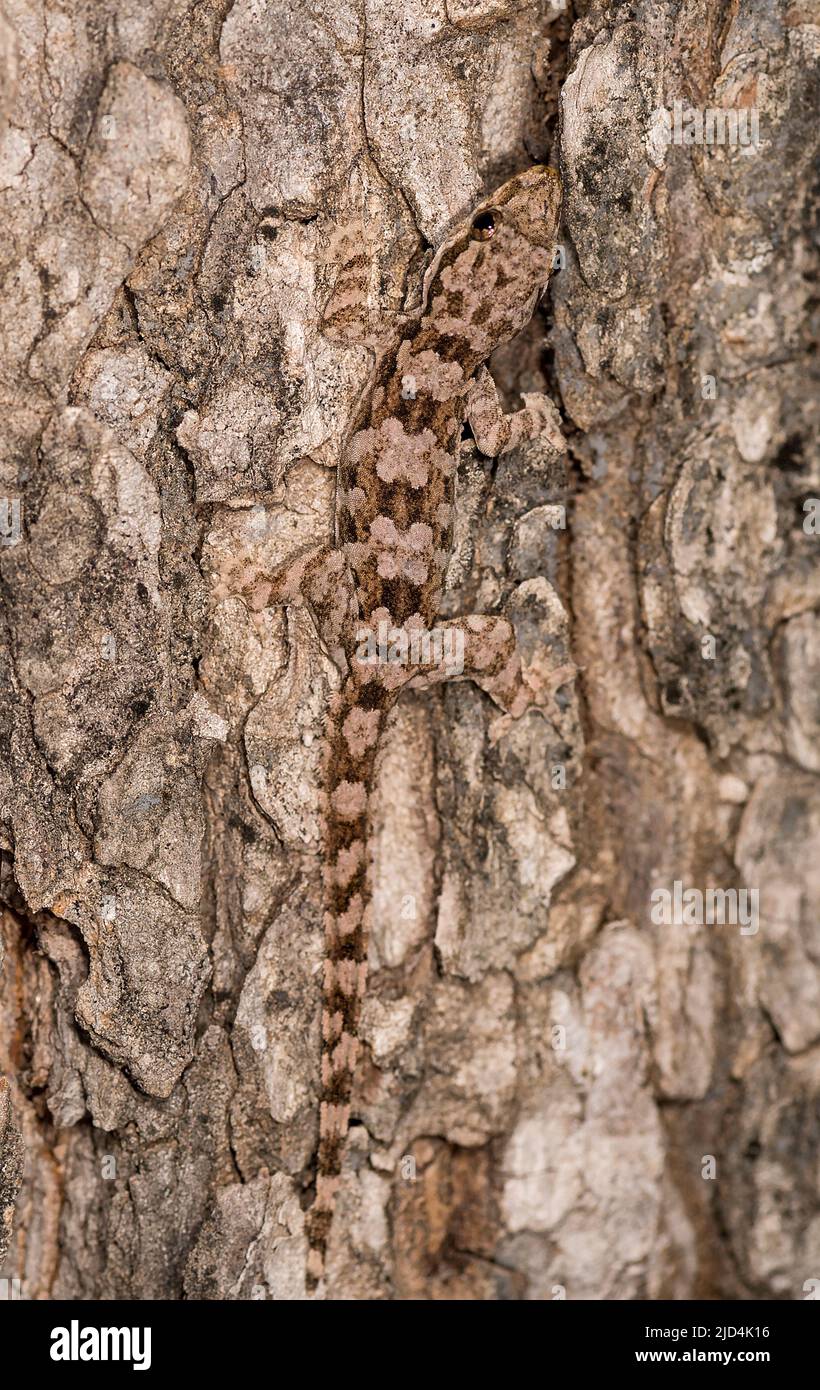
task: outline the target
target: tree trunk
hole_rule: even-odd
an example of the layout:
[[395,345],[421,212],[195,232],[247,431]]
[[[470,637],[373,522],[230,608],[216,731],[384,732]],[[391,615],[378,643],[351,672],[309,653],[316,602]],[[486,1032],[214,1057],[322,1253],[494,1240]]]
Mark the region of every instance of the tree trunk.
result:
[[447,614],[507,608],[530,655],[571,653],[579,671],[548,718],[530,712],[493,744],[490,701],[470,684],[402,698],[388,733],[377,802],[376,907],[362,1065],[329,1259],[328,1296],[359,1299],[800,1298],[820,1270],[816,1150],[820,1133],[820,621],[820,503],[809,329],[812,23],[803,0],[647,0],[574,6],[542,0],[367,0],[356,6],[283,0],[2,0],[2,597],[0,814],[4,953],[0,990],[0,1229],[9,1239],[3,1272],[30,1299],[303,1298],[303,1218],[316,1142],[322,908],[317,779],[323,713],[337,677],[300,605],[254,617],[229,590],[238,556],[249,573],[331,535],[336,458],[379,335],[416,302],[430,250],[488,189],[535,161],[559,165],[565,194],[559,266],[531,328],[491,364],[511,408],[521,391],[547,390],[561,407],[570,449],[556,467],[538,440],[494,462],[465,445]]

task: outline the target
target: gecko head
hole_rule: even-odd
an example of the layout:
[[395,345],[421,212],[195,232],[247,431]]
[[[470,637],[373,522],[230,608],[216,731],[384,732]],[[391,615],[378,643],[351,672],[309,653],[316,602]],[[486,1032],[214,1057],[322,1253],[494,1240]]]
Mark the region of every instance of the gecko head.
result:
[[476,358],[486,358],[495,347],[513,337],[531,317],[535,302],[549,280],[560,213],[561,185],[556,170],[538,164],[510,179],[474,209],[471,218],[451,237],[432,264],[428,276],[430,316],[442,332],[454,335],[474,349]]
[[[510,179],[476,209],[470,223],[470,233],[473,238],[493,245],[492,258],[503,257],[509,261],[530,261],[533,276],[537,278],[549,271],[560,211],[561,193],[560,179],[556,170],[538,164]],[[550,252],[550,261],[545,260],[546,252]]]

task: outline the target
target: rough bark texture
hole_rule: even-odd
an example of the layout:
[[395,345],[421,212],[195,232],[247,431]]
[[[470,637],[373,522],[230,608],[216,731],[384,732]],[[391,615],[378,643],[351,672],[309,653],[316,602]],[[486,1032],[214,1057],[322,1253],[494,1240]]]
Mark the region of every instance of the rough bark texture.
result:
[[[567,642],[581,673],[550,723],[533,713],[491,747],[488,701],[468,685],[402,700],[385,753],[378,812],[377,917],[358,1102],[330,1256],[329,1295],[353,1298],[798,1298],[820,1271],[817,1147],[820,1136],[820,536],[809,525],[820,476],[812,451],[810,193],[817,29],[803,0],[643,0],[564,7],[544,0],[315,0],[2,0],[2,541],[2,970],[0,992],[0,1238],[11,1237],[3,1271],[31,1298],[296,1298],[304,1296],[303,1209],[315,1143],[321,946],[316,776],[322,712],[336,677],[300,607],[256,621],[219,586],[238,551],[257,567],[330,535],[335,459],[370,357],[366,343],[416,298],[430,248],[487,188],[536,159],[560,163],[566,188],[562,265],[531,331],[493,364],[513,406],[519,390],[549,389],[562,408],[571,450],[553,469],[536,442],[495,463],[466,450],[450,613],[510,607],[527,645]],[[653,922],[650,895],[678,880],[686,887],[759,888],[760,930]],[[759,112],[759,146],[675,144],[658,113],[674,104]]]

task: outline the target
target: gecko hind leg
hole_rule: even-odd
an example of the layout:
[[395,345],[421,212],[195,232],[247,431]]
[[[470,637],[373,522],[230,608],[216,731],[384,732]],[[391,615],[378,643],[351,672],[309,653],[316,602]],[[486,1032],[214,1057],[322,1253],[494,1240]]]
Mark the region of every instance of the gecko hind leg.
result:
[[538,437],[543,439],[557,456],[566,451],[566,442],[561,432],[559,415],[556,406],[543,393],[523,393],[524,407],[512,413],[504,412],[494,380],[486,367],[480,367],[467,397],[467,419],[477,446],[481,453],[493,458],[510,451],[526,441]]
[[327,546],[317,546],[307,549],[275,569],[258,575],[240,591],[243,600],[251,611],[303,601],[310,607],[318,634],[333,660],[343,668],[346,664],[342,639],[358,622],[358,604],[353,577],[343,551]]
[[530,708],[547,709],[556,691],[575,676],[576,668],[570,662],[545,666],[543,662],[524,668],[512,622],[501,614],[475,614],[442,622],[437,626],[447,655],[427,669],[417,669],[409,683],[412,687],[422,689],[451,680],[472,679],[507,716],[495,721],[490,733],[494,742],[505,730],[511,721],[519,718]]
[[271,570],[259,573],[241,587],[240,594],[247,607],[253,611],[260,611],[266,608],[294,602],[307,593],[308,586],[327,568],[334,553],[329,546],[318,545],[304,549]]

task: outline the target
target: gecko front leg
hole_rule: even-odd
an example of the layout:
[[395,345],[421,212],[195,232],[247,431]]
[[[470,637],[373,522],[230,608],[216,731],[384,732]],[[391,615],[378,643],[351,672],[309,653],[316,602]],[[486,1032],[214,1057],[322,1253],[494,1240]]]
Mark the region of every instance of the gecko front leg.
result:
[[492,458],[512,450],[528,440],[541,436],[557,456],[566,451],[566,442],[561,432],[559,415],[555,404],[541,393],[523,393],[524,407],[512,413],[505,413],[500,401],[496,385],[488,369],[483,365],[478,371],[467,395],[466,406],[467,418],[479,451]]

